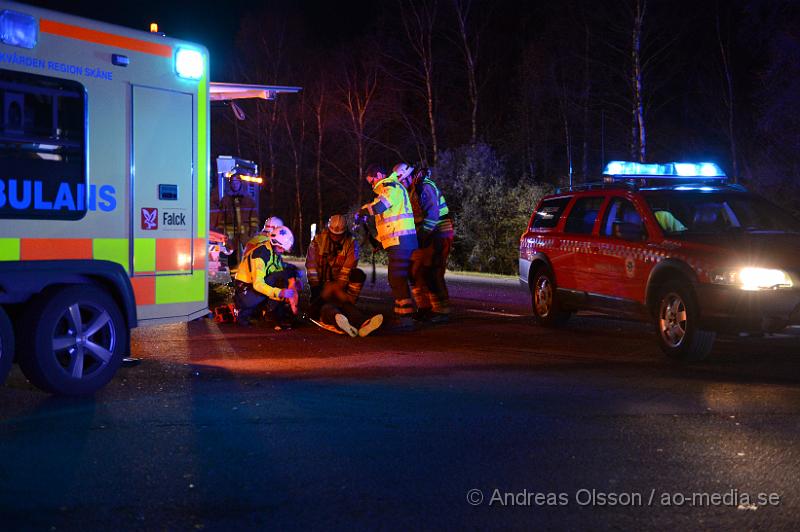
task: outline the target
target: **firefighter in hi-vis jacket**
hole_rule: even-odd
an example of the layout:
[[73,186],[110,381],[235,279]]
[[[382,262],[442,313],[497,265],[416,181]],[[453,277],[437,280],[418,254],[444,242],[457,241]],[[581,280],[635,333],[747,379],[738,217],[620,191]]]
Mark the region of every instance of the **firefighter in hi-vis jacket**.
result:
[[388,254],[388,278],[395,301],[394,306],[395,323],[393,329],[400,330],[413,329],[414,325],[412,318],[414,308],[408,283],[411,255],[418,246],[412,209],[407,191],[399,181],[397,172],[387,176],[385,169],[377,165],[371,165],[367,170],[366,178],[376,195],[375,200],[362,206],[359,215],[374,216],[378,239]]
[[417,306],[419,319],[435,323],[443,323],[449,321],[449,296],[445,280],[446,268],[454,236],[454,230],[448,207],[444,197],[432,178],[430,169],[424,168],[409,174],[401,181],[408,191],[415,219],[419,248],[412,256],[411,276],[414,281],[413,295]]
[[355,306],[366,278],[364,271],[358,268],[359,254],[358,243],[348,229],[345,216],[337,214],[330,217],[325,229],[315,236],[309,247],[305,265],[311,293],[311,306],[308,314],[314,319],[319,319],[325,325],[338,328],[352,337],[369,335],[383,323],[383,317],[380,313],[366,320],[364,314]]

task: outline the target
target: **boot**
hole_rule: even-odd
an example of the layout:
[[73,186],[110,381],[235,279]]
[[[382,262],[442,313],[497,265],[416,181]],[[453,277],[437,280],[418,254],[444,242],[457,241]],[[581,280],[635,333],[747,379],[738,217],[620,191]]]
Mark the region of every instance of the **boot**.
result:
[[449,313],[431,312],[430,316],[428,321],[433,324],[442,324],[450,322],[450,317]]
[[424,322],[429,321],[433,313],[431,307],[425,308],[419,308],[412,316],[414,320],[420,322]]
[[396,316],[388,329],[394,332],[409,332],[415,330],[416,326],[414,320],[408,315],[404,315],[402,316]]

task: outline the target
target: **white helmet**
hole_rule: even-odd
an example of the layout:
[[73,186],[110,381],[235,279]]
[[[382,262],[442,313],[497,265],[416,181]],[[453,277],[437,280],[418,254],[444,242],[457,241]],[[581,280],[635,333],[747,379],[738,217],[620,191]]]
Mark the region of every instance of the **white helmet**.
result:
[[294,237],[291,231],[288,227],[282,225],[276,228],[270,235],[270,242],[273,247],[279,246],[286,252],[290,251],[294,243]]
[[413,172],[414,168],[406,163],[402,162],[394,166],[393,171],[397,176],[399,181],[402,183],[404,183],[409,179]]
[[284,224],[283,220],[276,216],[272,216],[267,218],[261,231],[270,234],[278,228],[285,225]]

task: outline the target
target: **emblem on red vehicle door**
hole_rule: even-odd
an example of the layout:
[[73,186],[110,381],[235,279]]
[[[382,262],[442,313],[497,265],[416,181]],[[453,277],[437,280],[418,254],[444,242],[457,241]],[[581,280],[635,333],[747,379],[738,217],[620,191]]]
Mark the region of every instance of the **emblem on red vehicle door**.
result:
[[626,276],[633,279],[635,272],[635,261],[633,257],[626,257],[625,262],[625,268]]

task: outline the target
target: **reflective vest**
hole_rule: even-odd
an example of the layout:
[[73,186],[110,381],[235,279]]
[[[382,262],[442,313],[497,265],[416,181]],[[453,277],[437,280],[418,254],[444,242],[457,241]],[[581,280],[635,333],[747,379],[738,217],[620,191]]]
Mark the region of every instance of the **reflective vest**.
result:
[[399,245],[401,236],[416,235],[413,212],[409,197],[405,188],[399,181],[395,172],[388,177],[374,184],[373,191],[379,196],[371,205],[382,203],[387,207],[383,212],[375,215],[375,222],[379,241],[384,249]]
[[247,243],[244,255],[236,273],[235,279],[253,286],[255,290],[272,299],[279,300],[281,289],[267,284],[264,279],[273,273],[284,270],[284,264],[282,259],[272,248],[268,237],[264,235],[258,235]]
[[434,231],[442,236],[453,237],[454,230],[452,222],[449,215],[449,208],[443,194],[433,180],[426,176],[423,182],[423,187],[427,186],[433,192],[438,210],[438,219],[432,227],[427,219],[426,222],[426,231]]

